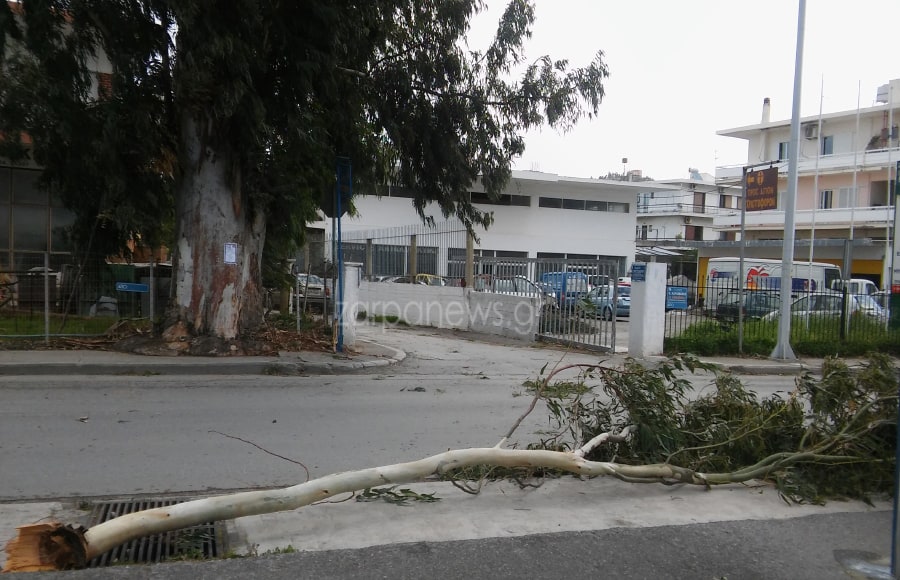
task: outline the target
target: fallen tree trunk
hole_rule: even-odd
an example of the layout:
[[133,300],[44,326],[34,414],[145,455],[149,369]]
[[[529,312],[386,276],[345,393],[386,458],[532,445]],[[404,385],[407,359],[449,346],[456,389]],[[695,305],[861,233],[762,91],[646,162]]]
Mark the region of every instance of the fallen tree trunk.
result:
[[[480,465],[557,469],[585,476],[612,476],[627,482],[650,483],[682,483],[707,486],[752,480],[797,461],[848,460],[807,454],[781,454],[734,474],[704,474],[669,464],[629,465],[585,460],[583,448],[572,452],[506,449],[495,447],[452,450],[416,461],[334,474],[283,489],[245,492],[202,499],[124,515],[86,530],[58,523],[48,523],[20,526],[18,535],[5,546],[8,556],[3,572],[71,569],[84,567],[90,560],[123,543],[142,537],[176,530],[209,522],[296,509],[335,495],[386,485],[419,481],[430,475],[442,475],[456,469]],[[594,440],[585,446],[597,444]]]

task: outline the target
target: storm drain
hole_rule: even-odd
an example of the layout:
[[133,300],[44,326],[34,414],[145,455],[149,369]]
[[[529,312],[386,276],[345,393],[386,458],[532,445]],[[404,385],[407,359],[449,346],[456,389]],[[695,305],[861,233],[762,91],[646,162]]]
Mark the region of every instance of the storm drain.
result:
[[[121,545],[95,558],[88,563],[88,567],[101,567],[122,564],[158,563],[170,560],[189,560],[210,559],[222,557],[225,534],[225,524],[212,522],[174,531],[136,539]],[[91,515],[90,527],[130,513],[178,504],[188,500],[170,499],[145,499],[129,501],[112,501],[95,503]]]

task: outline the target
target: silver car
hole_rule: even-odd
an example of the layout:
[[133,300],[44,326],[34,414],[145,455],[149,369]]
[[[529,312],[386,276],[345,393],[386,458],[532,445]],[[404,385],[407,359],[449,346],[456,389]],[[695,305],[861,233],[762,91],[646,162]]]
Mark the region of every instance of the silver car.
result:
[[[792,302],[790,310],[793,317],[841,317],[844,297],[842,293],[834,292],[821,292],[801,296]],[[871,296],[848,294],[850,315],[858,313],[874,319],[884,319],[885,311]],[[766,320],[775,320],[781,311],[773,311],[762,318]]]

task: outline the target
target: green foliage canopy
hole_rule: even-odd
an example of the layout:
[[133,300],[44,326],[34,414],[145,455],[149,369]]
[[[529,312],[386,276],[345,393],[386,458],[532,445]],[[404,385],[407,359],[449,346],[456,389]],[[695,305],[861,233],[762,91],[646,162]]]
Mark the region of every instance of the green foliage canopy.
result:
[[[0,72],[0,156],[17,161],[28,155],[45,170],[44,181],[78,214],[77,239],[97,251],[117,251],[138,235],[150,246],[168,242],[179,216],[174,216],[187,126],[201,126],[202,140],[214,151],[229,151],[231,188],[267,219],[267,242],[283,258],[302,237],[303,226],[314,218],[323,192],[333,189],[335,157],[350,157],[356,183],[373,194],[385,183],[403,184],[417,191],[413,204],[422,216],[427,203],[436,201],[445,217],[455,214],[469,226],[490,224],[491,216],[475,209],[468,201],[468,189],[479,176],[489,195],[498,195],[509,178],[511,162],[524,151],[523,132],[544,124],[567,130],[581,117],[595,115],[604,94],[602,82],[609,75],[600,53],[583,69],[543,56],[527,63],[524,48],[534,20],[533,2],[511,0],[499,22],[495,38],[484,51],[468,49],[465,39],[471,19],[484,8],[482,0],[254,1],[215,2],[211,0],[26,0],[0,4],[0,41],[4,50]],[[99,84],[98,69],[111,75]]]

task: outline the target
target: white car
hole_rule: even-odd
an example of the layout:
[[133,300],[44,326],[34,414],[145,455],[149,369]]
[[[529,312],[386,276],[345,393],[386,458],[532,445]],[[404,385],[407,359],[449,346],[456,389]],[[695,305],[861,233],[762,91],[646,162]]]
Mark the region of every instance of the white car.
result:
[[[819,292],[801,296],[792,302],[790,310],[793,317],[837,317],[841,316],[843,305],[843,294],[835,292]],[[851,315],[859,313],[875,319],[884,319],[885,311],[871,296],[850,294],[849,299],[849,311]],[[780,313],[780,309],[763,316],[763,320],[775,320]]]
[[298,297],[310,299],[321,299],[330,295],[330,289],[326,288],[325,281],[319,276],[311,274],[299,274],[296,276],[297,282],[296,289]]

